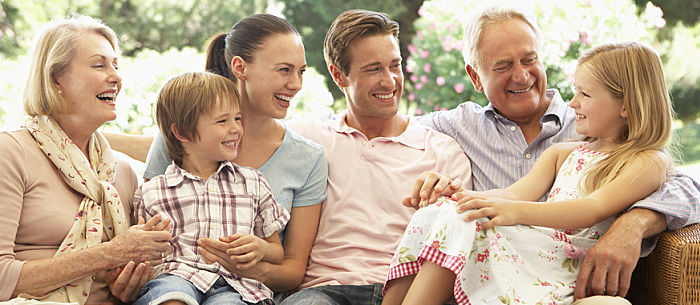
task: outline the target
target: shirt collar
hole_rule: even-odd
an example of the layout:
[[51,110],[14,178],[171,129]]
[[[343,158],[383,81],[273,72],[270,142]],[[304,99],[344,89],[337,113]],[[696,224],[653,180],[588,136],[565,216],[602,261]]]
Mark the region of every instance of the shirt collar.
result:
[[[409,117],[409,122],[405,130],[401,135],[394,137],[379,137],[378,139],[402,144],[406,146],[418,149],[425,149],[425,138],[428,131],[426,127]],[[328,122],[330,128],[337,133],[342,133],[350,135],[353,134],[366,138],[360,131],[347,125],[346,121],[347,113],[347,109],[329,119]]]
[[[190,180],[203,180],[197,176],[192,174],[178,166],[173,162],[167,169],[164,175],[165,183],[166,187],[173,187],[178,185],[182,183],[186,178]],[[235,172],[236,168],[235,164],[229,161],[220,162],[219,167],[215,173],[218,177],[223,172]],[[235,174],[233,180],[235,183]]]
[[[559,92],[555,89],[547,89],[545,95],[546,93],[546,98],[551,99],[550,103],[547,110],[541,119],[541,122],[555,120],[561,123],[568,109],[568,105],[564,102]],[[489,102],[486,106],[482,108],[484,112],[488,114],[492,117],[498,119],[505,118],[496,112],[496,111],[492,104]]]

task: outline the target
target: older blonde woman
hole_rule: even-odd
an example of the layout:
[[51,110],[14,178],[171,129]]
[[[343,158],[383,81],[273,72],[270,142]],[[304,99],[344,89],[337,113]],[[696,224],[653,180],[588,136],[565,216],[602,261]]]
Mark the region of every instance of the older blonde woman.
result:
[[158,263],[169,248],[168,222],[157,219],[130,227],[131,200],[138,181],[127,163],[114,157],[107,142],[96,130],[106,122],[116,118],[115,105],[122,83],[117,71],[118,41],[112,29],[90,17],[75,15],[52,23],[36,38],[23,100],[25,112],[30,116],[21,130],[0,133],[0,281],[0,301],[20,297],[57,302],[98,303],[132,300],[140,287],[152,275],[151,266]]

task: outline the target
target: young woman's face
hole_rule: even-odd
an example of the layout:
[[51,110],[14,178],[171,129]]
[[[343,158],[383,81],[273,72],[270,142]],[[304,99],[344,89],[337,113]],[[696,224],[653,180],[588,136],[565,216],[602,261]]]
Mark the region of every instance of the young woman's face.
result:
[[88,33],[77,44],[74,56],[70,62],[65,72],[57,77],[56,85],[68,105],[68,113],[61,115],[68,115],[80,121],[96,128],[107,122],[116,118],[116,111],[115,107],[116,97],[121,88],[122,80],[117,71],[117,56],[113,47],[105,37],[96,33]]
[[292,99],[302,87],[302,75],[306,69],[305,51],[301,39],[298,35],[291,33],[287,34],[276,34],[267,38],[253,56],[253,61],[245,63],[244,74],[238,78],[245,82],[245,90],[244,95],[245,111],[264,116],[280,119],[285,117]]

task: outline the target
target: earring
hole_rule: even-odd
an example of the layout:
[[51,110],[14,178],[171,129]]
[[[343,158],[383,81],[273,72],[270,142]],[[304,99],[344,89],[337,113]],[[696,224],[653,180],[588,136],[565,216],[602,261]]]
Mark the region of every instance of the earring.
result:
[[58,90],[58,94],[61,95],[62,95],[62,90]]

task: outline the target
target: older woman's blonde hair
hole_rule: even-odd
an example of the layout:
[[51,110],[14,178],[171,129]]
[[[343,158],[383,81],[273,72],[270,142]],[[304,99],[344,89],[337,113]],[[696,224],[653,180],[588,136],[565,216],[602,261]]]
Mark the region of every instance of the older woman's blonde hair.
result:
[[105,37],[118,54],[118,38],[112,29],[100,21],[88,16],[77,14],[72,14],[62,19],[52,21],[38,34],[33,45],[29,71],[24,89],[23,100],[24,112],[30,116],[43,115],[49,115],[53,113],[65,113],[68,109],[56,86],[56,81],[66,70],[76,52],[78,42],[85,34],[96,33]]
[[577,69],[583,69],[608,90],[613,97],[621,99],[627,112],[627,120],[617,137],[619,145],[604,159],[592,166],[581,187],[585,193],[589,193],[615,178],[630,159],[639,157],[639,153],[650,150],[663,151],[668,167],[672,166],[673,159],[667,150],[672,139],[672,122],[674,115],[670,97],[668,92],[660,59],[652,48],[636,42],[621,42],[601,45],[585,52],[579,60]]
[[484,30],[490,25],[501,23],[506,21],[517,20],[522,21],[532,29],[535,34],[537,46],[541,50],[541,34],[539,29],[531,17],[512,4],[500,4],[489,4],[482,6],[475,11],[471,17],[467,18],[468,22],[464,25],[463,44],[463,48],[462,53],[465,65],[471,65],[474,69],[478,69],[482,63],[482,55],[480,51],[479,46]]

